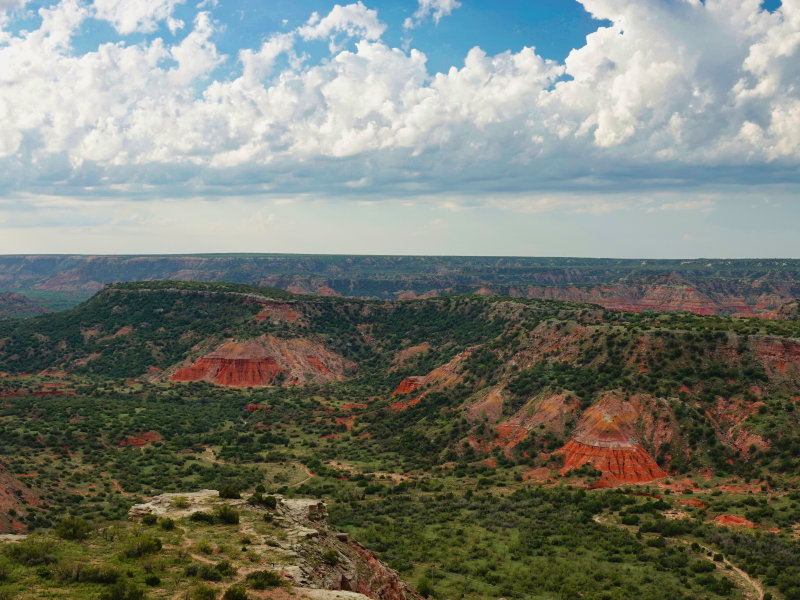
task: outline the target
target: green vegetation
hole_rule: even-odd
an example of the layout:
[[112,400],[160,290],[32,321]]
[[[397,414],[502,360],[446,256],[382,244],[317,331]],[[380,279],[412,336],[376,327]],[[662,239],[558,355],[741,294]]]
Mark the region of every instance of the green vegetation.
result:
[[[568,303],[461,296],[397,303],[307,297],[235,284],[160,282],[112,285],[79,307],[54,315],[0,324],[0,408],[0,476],[10,499],[0,512],[1,526],[34,534],[25,541],[1,545],[0,581],[11,590],[67,588],[75,598],[245,597],[283,582],[266,557],[282,526],[277,495],[325,499],[332,523],[378,555],[429,598],[738,598],[743,585],[725,560],[748,572],[775,599],[800,598],[800,548],[792,536],[800,521],[800,496],[795,475],[800,467],[800,373],[787,357],[800,333],[800,322],[737,320],[717,317],[619,313]],[[235,389],[200,383],[168,383],[169,370],[205,354],[224,340],[253,340],[265,335],[311,340],[351,363],[342,379],[319,385]],[[636,406],[642,416],[634,425],[644,447],[671,476],[659,486],[594,491],[603,473],[587,464],[562,476],[563,455],[552,453],[568,441],[592,405],[609,396]],[[204,489],[219,490],[207,507],[188,516],[146,516],[136,525],[126,523],[130,506],[164,492],[185,494]],[[255,321],[264,298],[286,301],[302,318]],[[336,548],[315,549],[314,564],[330,569],[348,563]],[[730,514],[756,523],[753,531],[719,528],[712,519]],[[392,396],[402,380],[434,372],[419,390]],[[536,411],[554,396],[561,400],[552,418]],[[514,444],[507,444],[509,423],[528,427]],[[169,511],[190,509],[187,497],[174,497]]]

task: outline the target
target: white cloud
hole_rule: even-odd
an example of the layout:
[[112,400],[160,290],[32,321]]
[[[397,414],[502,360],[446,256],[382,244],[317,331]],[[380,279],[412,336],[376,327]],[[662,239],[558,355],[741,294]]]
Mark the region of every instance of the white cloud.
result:
[[[593,33],[561,63],[545,60],[531,48],[491,56],[476,46],[467,54],[461,67],[431,76],[423,52],[393,48],[381,40],[386,27],[364,3],[335,6],[326,16],[315,14],[299,29],[270,35],[260,47],[239,51],[240,74],[210,79],[224,59],[214,43],[215,25],[208,12],[199,12],[189,30],[169,42],[153,36],[138,44],[107,43],[82,55],[71,50],[71,39],[93,11],[78,0],[61,0],[56,6],[39,10],[43,25],[28,34],[7,34],[0,48],[0,184],[6,189],[69,186],[114,190],[115,184],[130,184],[134,190],[173,189],[235,189],[243,193],[375,194],[414,197],[443,191],[482,198],[514,193],[524,204],[510,208],[538,212],[548,207],[546,196],[589,190],[661,189],[668,185],[701,186],[708,178],[769,179],[773,169],[791,185],[800,158],[800,1],[786,0],[774,14],[761,10],[758,0],[661,1],[583,0],[588,11],[613,23]],[[176,0],[116,1],[95,2],[120,32],[148,30],[163,20],[177,33],[180,27],[172,15]],[[305,40],[329,40],[332,55],[318,64],[308,64],[301,47]],[[576,203],[570,209],[592,213],[621,209],[619,203]],[[356,42],[346,50],[336,45],[344,36]]]
[[351,38],[356,37],[367,40],[379,40],[387,26],[379,21],[377,11],[369,9],[360,1],[356,3],[344,6],[336,4],[327,16],[322,17],[315,11],[305,25],[298,29],[299,36],[305,40],[320,40],[329,39],[331,52],[335,52],[337,48],[334,40],[337,34],[343,33]]
[[171,18],[176,5],[184,3],[186,0],[94,0],[95,17],[110,22],[119,33],[125,35],[137,32],[151,32],[156,30],[159,22],[167,21],[169,27],[173,34],[183,26],[183,22]]
[[437,25],[443,17],[450,15],[453,11],[461,6],[460,0],[418,0],[419,4],[417,9],[412,17],[407,18],[404,22],[404,28],[411,29],[419,26],[427,17],[432,17],[434,21]]

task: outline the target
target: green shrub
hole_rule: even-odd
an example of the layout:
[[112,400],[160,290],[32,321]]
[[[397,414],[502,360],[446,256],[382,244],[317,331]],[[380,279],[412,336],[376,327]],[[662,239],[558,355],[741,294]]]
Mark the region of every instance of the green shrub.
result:
[[219,493],[219,498],[230,499],[237,499],[241,498],[241,496],[238,488],[232,485],[225,485],[220,488]]
[[258,490],[248,499],[248,503],[255,506],[261,506],[273,510],[277,507],[277,497],[270,495],[263,496]]
[[194,522],[200,522],[204,523],[213,524],[214,522],[214,514],[206,511],[207,512],[195,512],[190,515],[189,519]]
[[100,600],[143,600],[145,596],[144,591],[131,582],[121,581],[112,586],[100,595]]
[[240,515],[238,511],[232,507],[227,505],[223,505],[215,508],[214,515],[217,520],[225,524],[239,524]]
[[217,582],[222,580],[223,576],[213,565],[203,564],[198,567],[197,572],[197,576],[204,580],[209,581],[213,581]]
[[4,557],[0,556],[0,582],[5,581],[10,577],[12,569],[11,563]]
[[84,520],[78,517],[69,517],[62,520],[56,529],[55,532],[60,538],[68,540],[82,540],[87,538],[91,530],[91,526]]
[[121,574],[117,569],[111,567],[82,563],[67,563],[56,566],[55,575],[59,581],[67,583],[86,583],[113,584],[120,580]]
[[215,565],[216,570],[224,577],[231,577],[237,574],[237,569],[227,560],[223,560]]
[[213,548],[209,542],[205,540],[199,540],[195,545],[196,550],[204,554],[209,554],[209,555],[213,553]]
[[187,509],[190,505],[188,498],[184,496],[180,496],[173,499],[171,505],[173,509]]
[[323,561],[328,564],[334,566],[340,563],[339,553],[335,549],[327,549],[323,554]]
[[56,562],[56,558],[53,553],[53,543],[49,541],[37,539],[28,539],[14,544],[7,545],[4,550],[5,554],[13,560],[24,566],[34,566],[50,564]]
[[161,581],[157,575],[153,574],[148,574],[144,580],[145,584],[151,587],[154,587],[159,585]]
[[249,600],[249,597],[244,587],[236,585],[228,588],[223,596],[223,600]]
[[260,590],[271,589],[282,585],[286,582],[276,572],[266,570],[249,573],[246,578],[247,583],[254,589]]
[[190,595],[191,600],[216,600],[218,594],[216,589],[210,586],[198,585],[191,590]]
[[124,555],[129,558],[139,558],[148,554],[152,554],[160,551],[162,547],[162,543],[160,539],[150,536],[139,536],[130,542],[124,551]]
[[158,522],[161,528],[166,531],[172,531],[175,527],[175,523],[173,519],[169,518],[163,518]]
[[158,520],[157,516],[153,514],[147,514],[142,517],[141,522],[145,525],[151,526],[156,524]]

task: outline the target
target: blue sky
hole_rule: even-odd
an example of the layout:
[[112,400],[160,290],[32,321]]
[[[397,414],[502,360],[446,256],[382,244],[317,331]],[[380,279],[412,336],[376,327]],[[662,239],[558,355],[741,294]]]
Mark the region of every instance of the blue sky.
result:
[[800,5],[794,0],[542,0],[490,2],[463,0],[261,1],[251,0],[0,0],[0,252],[142,253],[147,252],[285,252],[682,257],[769,256],[800,257],[796,224],[800,221]]

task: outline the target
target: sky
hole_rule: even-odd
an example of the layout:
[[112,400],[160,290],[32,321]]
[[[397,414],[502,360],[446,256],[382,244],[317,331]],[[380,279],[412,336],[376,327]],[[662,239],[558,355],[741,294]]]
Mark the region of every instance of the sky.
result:
[[251,252],[638,257],[800,257],[800,0],[363,0],[352,3],[315,0],[0,0],[0,253],[158,253]]

